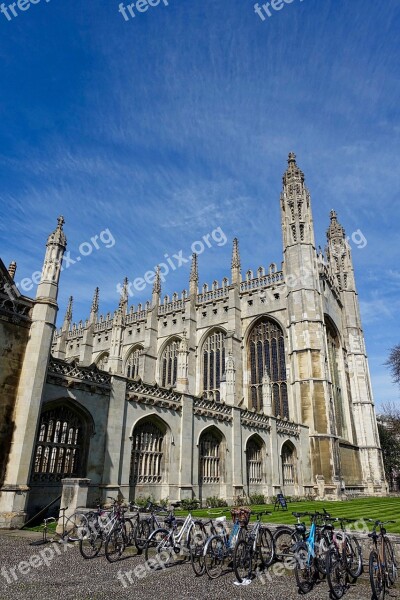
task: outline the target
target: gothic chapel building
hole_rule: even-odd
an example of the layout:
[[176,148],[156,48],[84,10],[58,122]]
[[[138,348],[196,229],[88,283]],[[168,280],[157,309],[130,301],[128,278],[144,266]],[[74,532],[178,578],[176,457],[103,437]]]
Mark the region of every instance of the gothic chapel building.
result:
[[316,251],[310,196],[294,154],[290,153],[284,178],[281,205],[283,244],[282,271],[275,264],[242,274],[238,242],[234,239],[230,278],[199,289],[198,259],[193,255],[188,292],[162,298],[160,275],[156,276],[151,300],[144,306],[129,307],[126,282],[115,314],[99,315],[99,292],[96,288],[89,316],[85,322],[72,323],[72,298],[60,329],[55,329],[60,269],[67,242],[61,216],[54,232],[48,238],[42,274],[35,300],[21,295],[14,283],[15,262],[7,270],[0,260],[0,527],[16,526],[60,494],[63,478],[89,478],[89,503],[119,493],[126,498],[151,495],[157,499],[222,497],[231,502],[235,496],[261,493],[270,497],[280,491],[288,495],[339,498],[348,493],[386,494],[386,486],[350,247],[335,212],[331,212],[325,254]]

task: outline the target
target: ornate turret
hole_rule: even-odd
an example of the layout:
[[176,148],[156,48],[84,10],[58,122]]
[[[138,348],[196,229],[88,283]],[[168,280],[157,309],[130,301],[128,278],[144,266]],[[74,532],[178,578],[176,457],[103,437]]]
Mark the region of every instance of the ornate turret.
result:
[[339,286],[341,290],[355,290],[355,280],[350,246],[347,241],[344,227],[338,221],[336,212],[333,209],[330,214],[330,224],[327,233],[327,243],[326,252],[328,264],[334,276],[336,276]]
[[315,246],[313,224],[311,210],[310,195],[305,185],[305,179],[304,174],[298,166],[296,162],[296,155],[291,151],[288,158],[288,167],[283,176],[283,190],[281,196],[282,222],[283,232],[284,248],[296,244],[307,243]]
[[236,237],[233,241],[232,259],[231,266],[231,274],[232,284],[239,284],[241,280],[241,264],[239,252],[239,245],[238,240]]
[[195,252],[192,256],[192,262],[191,266],[190,279],[189,278],[190,283],[189,292],[190,296],[196,296],[198,292],[199,275],[198,274],[198,258],[196,253]]
[[52,232],[48,238],[46,246],[47,246],[42,274],[41,281],[38,287],[37,297],[46,296],[48,295],[43,286],[46,283],[54,283],[57,287],[61,270],[61,264],[67,243],[66,237],[63,229],[64,219],[61,215],[58,219],[58,223],[57,228]]

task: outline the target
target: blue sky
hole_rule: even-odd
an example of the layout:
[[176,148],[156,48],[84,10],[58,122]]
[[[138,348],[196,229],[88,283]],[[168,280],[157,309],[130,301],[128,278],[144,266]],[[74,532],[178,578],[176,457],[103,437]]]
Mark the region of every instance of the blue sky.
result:
[[[9,21],[0,13],[0,177],[0,255],[7,265],[13,258],[18,262],[17,282],[41,269],[45,239],[55,225],[57,216],[63,213],[71,257],[77,257],[79,245],[108,228],[116,242],[110,249],[100,242],[99,249],[62,272],[59,314],[64,312],[68,295],[74,294],[74,319],[86,318],[94,288],[100,286],[101,311],[113,310],[118,301],[115,285],[127,275],[131,281],[181,249],[187,257],[192,243],[220,226],[230,242],[225,245],[212,244],[199,259],[201,283],[229,275],[232,237],[239,236],[243,270],[282,261],[279,203],[281,180],[288,152],[294,149],[312,195],[317,242],[324,246],[330,208],[335,208],[348,234],[360,229],[368,242],[364,249],[352,248],[377,405],[400,396],[383,364],[391,346],[400,342],[397,316],[400,307],[399,190],[399,52],[400,8],[397,0],[295,0],[263,21],[254,13],[253,0],[172,0],[126,21],[118,11],[119,0],[42,0]],[[187,287],[189,269],[187,264],[169,274],[162,291],[169,294]],[[135,304],[150,297],[150,287],[131,300]]]

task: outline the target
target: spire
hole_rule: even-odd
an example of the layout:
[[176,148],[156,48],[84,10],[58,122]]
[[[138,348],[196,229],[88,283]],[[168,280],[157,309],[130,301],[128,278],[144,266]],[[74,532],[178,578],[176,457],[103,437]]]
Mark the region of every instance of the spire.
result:
[[160,268],[161,267],[157,266],[156,273],[153,285],[153,295],[155,294],[160,295],[161,293],[161,285]]
[[128,303],[128,279],[129,278],[125,277],[121,293],[119,304],[119,309],[125,314],[126,314]]
[[231,266],[231,272],[232,284],[240,283],[241,279],[241,266],[239,250],[238,240],[236,237],[233,241],[232,259]]
[[91,309],[92,314],[93,313],[97,313],[99,308],[99,289],[100,288],[96,287],[94,293]]
[[12,261],[9,266],[8,268],[8,272],[11,278],[12,279],[14,280],[17,267],[17,265],[15,261]]
[[65,330],[69,330],[70,325],[72,320],[73,298],[73,296],[69,296],[68,302],[65,315],[62,329]]
[[65,248],[67,244],[66,236],[63,230],[63,226],[65,222],[64,217],[60,216],[57,220],[57,227],[53,233],[48,237],[47,246],[55,244],[59,245]]
[[196,253],[193,253],[192,258],[190,277],[190,290],[189,292],[191,296],[193,296],[197,295],[198,289],[198,283],[199,279],[198,270],[198,258]]
[[299,244],[303,243],[315,246],[313,224],[311,209],[310,195],[305,185],[305,179],[304,174],[298,166],[294,152],[290,152],[288,156],[288,166],[283,176],[283,190],[281,196],[282,224],[283,229],[284,247],[286,248],[295,244]]
[[342,225],[338,222],[336,210],[331,210],[330,215],[330,223],[329,227],[327,231],[327,236],[328,242],[335,240],[341,240],[345,239],[345,231]]
[[337,218],[337,214],[335,210],[331,210],[330,215],[330,224],[327,230],[327,242],[326,253],[328,264],[332,272],[337,278],[338,283],[341,290],[355,290],[355,283],[354,272],[351,254],[351,249],[346,236],[344,227],[339,222]]

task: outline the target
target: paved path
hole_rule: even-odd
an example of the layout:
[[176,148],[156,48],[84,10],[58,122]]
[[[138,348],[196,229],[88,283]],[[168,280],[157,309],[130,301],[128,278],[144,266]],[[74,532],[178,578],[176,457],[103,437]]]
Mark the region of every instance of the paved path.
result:
[[[88,561],[82,558],[77,547],[63,547],[58,544],[35,547],[29,545],[29,541],[39,536],[25,532],[23,536],[7,532],[0,534],[0,600],[120,600],[136,598],[142,600],[230,600],[234,599],[243,600],[328,600],[327,584],[323,582],[316,586],[313,591],[305,596],[299,596],[293,575],[276,576],[272,573],[272,582],[255,580],[248,587],[238,587],[234,585],[235,577],[230,571],[218,580],[211,581],[205,576],[196,579],[189,564],[182,564],[157,572],[148,573],[142,568],[143,579],[138,579],[132,571],[139,565],[144,565],[144,557],[132,556],[116,564],[109,564],[102,553],[98,558]],[[368,580],[359,580],[357,585],[350,588],[345,598],[349,600],[372,600]],[[400,599],[400,592],[394,589],[389,591],[387,599]],[[130,576],[134,583],[130,583],[126,573],[131,571]]]

